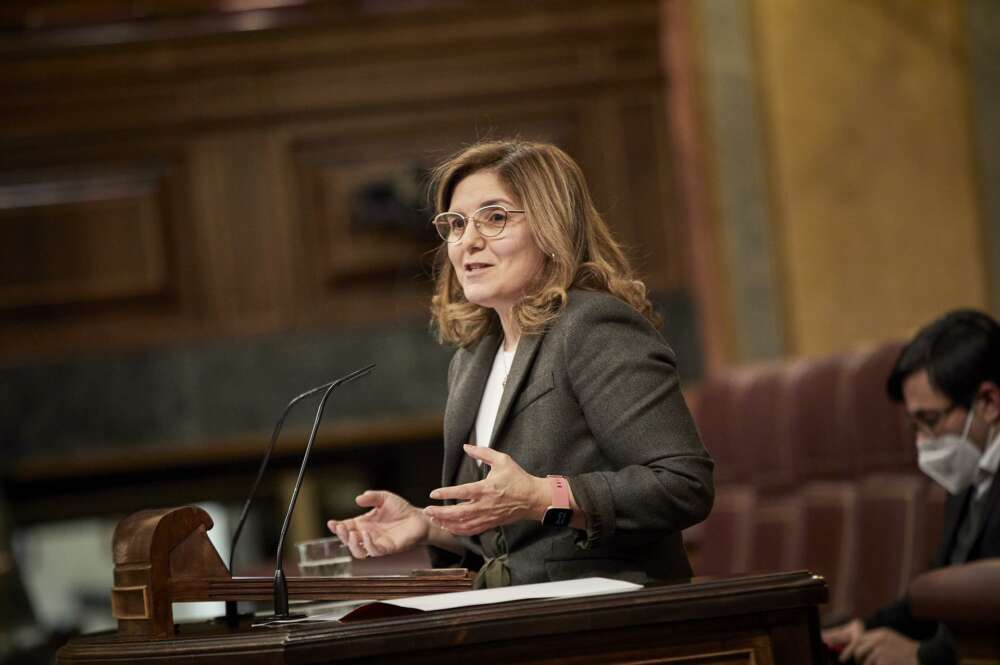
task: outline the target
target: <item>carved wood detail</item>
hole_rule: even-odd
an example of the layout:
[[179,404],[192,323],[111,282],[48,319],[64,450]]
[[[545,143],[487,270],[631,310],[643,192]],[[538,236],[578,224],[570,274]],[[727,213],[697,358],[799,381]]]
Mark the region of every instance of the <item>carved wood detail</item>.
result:
[[[505,0],[475,10],[463,6],[407,11],[323,3],[256,13],[253,30],[240,25],[239,13],[219,17],[155,12],[126,23],[111,42],[87,14],[75,28],[30,31],[1,43],[0,149],[6,160],[0,176],[0,233],[13,240],[6,272],[0,271],[0,353],[16,348],[18,356],[152,344],[194,337],[272,332],[427,316],[429,250],[434,246],[420,185],[420,171],[479,136],[521,136],[556,141],[582,163],[598,204],[656,291],[687,288],[686,269],[674,200],[659,54],[660,14],[655,0],[517,3]],[[60,192],[66,201],[38,206],[5,203],[30,191]],[[4,171],[25,179],[6,185]],[[96,185],[105,198],[87,198]],[[41,304],[44,317],[26,315]]]
[[128,299],[171,296],[170,223],[165,190],[167,174],[155,164],[138,163],[116,172],[85,164],[69,169],[20,174],[18,178],[0,176],[0,310],[69,306]]

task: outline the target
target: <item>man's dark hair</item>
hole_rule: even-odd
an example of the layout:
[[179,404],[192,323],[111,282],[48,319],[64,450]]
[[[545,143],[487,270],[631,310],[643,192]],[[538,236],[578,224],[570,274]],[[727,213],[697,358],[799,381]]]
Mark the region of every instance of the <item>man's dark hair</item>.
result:
[[914,373],[926,369],[932,386],[961,407],[970,408],[983,381],[991,381],[1000,386],[1000,325],[988,315],[975,310],[958,310],[949,313],[922,328],[913,339],[903,348],[887,381],[887,393],[894,402],[903,402],[903,382]]

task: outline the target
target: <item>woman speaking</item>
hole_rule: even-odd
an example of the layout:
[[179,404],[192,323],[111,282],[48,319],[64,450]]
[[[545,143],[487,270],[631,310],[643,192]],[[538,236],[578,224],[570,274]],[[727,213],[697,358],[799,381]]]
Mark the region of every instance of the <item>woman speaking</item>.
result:
[[592,203],[581,169],[566,153],[552,145],[515,140],[481,142],[459,152],[434,170],[432,189],[438,213],[432,221],[442,239],[431,311],[440,342],[458,347],[449,368],[441,487],[429,496],[444,503],[419,509],[391,492],[370,490],[357,497],[357,505],[371,509],[357,518],[327,523],[357,557],[380,556],[427,544],[435,566],[460,565],[477,571],[476,588],[601,576],[641,583],[687,581],[691,574],[680,531],[706,518],[713,502],[713,461],[704,448],[682,396],[672,351],[656,330],[648,296]]

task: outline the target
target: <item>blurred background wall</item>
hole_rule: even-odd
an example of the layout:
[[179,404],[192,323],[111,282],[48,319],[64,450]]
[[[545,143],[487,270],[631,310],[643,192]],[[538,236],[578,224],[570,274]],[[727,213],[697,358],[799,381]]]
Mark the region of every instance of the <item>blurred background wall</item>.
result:
[[698,113],[705,129],[706,188],[717,263],[728,295],[715,304],[723,333],[722,356],[739,360],[777,355],[822,354],[904,333],[946,309],[962,305],[995,309],[997,229],[997,87],[998,9],[995,2],[949,0],[915,3],[869,0],[806,3],[763,0],[682,3],[700,41],[702,106]]
[[[117,518],[140,508],[208,501],[221,532],[237,513],[275,419],[291,396],[361,365],[379,363],[374,375],[342,389],[332,401],[293,529],[293,540],[322,534],[324,517],[351,512],[354,493],[367,486],[389,487],[418,502],[437,484],[448,350],[437,346],[428,324],[429,276],[436,244],[424,191],[428,167],[475,138],[517,135],[556,142],[580,160],[599,206],[645,275],[690,388],[713,371],[774,358],[822,355],[904,335],[949,307],[974,306],[997,312],[1000,272],[1000,8],[990,0],[821,0],[434,1],[180,0],[152,5],[121,0],[13,2],[0,8],[0,437],[6,534],[15,554],[1,573],[23,577],[43,625],[91,628],[106,622],[110,563],[102,549]],[[238,562],[249,571],[268,558],[312,414],[309,406],[292,417]],[[53,581],[41,552],[70,547],[91,567],[90,582]]]

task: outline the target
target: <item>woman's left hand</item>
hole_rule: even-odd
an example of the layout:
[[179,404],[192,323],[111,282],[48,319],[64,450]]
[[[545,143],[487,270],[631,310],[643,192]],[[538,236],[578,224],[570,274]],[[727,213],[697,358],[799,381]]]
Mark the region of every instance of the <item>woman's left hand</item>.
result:
[[526,519],[540,520],[549,502],[549,488],[546,480],[527,473],[509,455],[487,448],[465,445],[464,450],[468,456],[491,466],[488,475],[482,481],[436,489],[429,495],[433,499],[450,499],[462,501],[455,505],[426,507],[424,511],[434,522],[452,534],[467,536],[479,534],[493,528]]

